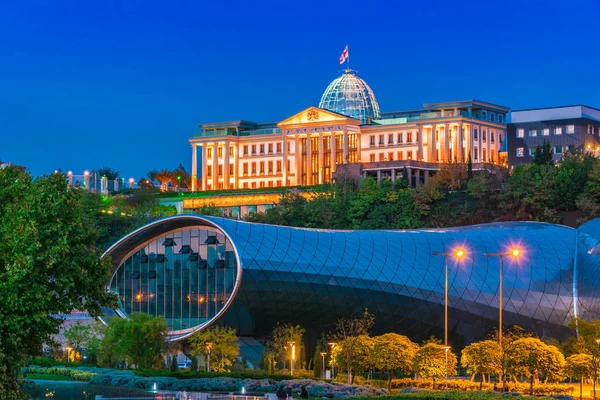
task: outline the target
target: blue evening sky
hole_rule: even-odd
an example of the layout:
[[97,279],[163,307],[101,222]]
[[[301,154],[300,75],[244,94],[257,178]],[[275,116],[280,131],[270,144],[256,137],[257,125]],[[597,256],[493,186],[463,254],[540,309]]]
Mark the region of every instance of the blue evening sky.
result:
[[34,0],[0,0],[0,159],[28,167],[36,175],[59,169],[81,172],[109,165],[123,176],[141,178],[151,169],[174,168],[180,163],[190,170],[191,151],[188,141],[199,123],[243,119],[261,122],[281,120],[319,101],[324,88],[340,73],[338,59],[344,46],[349,43],[352,67],[371,85],[383,111],[419,107],[422,103],[476,98],[516,109],[582,103],[600,108],[600,4],[599,0],[441,1],[270,1]]

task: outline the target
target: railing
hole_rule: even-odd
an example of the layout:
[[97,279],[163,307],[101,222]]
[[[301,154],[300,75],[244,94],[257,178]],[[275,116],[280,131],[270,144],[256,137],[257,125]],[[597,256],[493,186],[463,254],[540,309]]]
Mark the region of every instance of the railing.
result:
[[231,136],[235,136],[236,133],[225,130],[215,130],[211,131],[207,131],[199,132],[194,134],[194,137],[212,137]]
[[275,134],[281,134],[281,129],[279,128],[269,128],[267,129],[262,129],[250,131],[244,131],[240,132],[240,136],[264,135]]

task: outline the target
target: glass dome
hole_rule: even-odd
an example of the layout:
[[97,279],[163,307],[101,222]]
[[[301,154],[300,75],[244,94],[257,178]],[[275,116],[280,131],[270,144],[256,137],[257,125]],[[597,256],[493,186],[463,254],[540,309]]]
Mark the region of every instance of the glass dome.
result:
[[323,95],[319,104],[319,108],[325,109],[345,115],[362,121],[362,123],[367,123],[369,118],[373,119],[378,118],[380,114],[379,107],[373,92],[365,81],[356,76],[355,72],[351,70],[346,70],[342,75],[330,83]]

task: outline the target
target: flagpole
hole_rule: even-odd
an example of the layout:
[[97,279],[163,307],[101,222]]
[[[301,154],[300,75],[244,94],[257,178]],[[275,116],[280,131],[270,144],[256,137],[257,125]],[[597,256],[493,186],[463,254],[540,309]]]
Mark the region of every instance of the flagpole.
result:
[[347,50],[348,48],[347,55],[347,67],[349,68],[347,68],[350,72],[350,64],[349,51],[349,47],[347,44]]

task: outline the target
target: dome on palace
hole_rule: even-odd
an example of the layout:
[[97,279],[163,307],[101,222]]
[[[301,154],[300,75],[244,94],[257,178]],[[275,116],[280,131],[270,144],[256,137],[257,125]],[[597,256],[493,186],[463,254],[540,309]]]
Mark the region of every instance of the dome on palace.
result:
[[364,80],[356,76],[355,72],[348,69],[342,75],[331,82],[323,94],[318,107],[345,115],[360,120],[365,123],[370,119],[379,118],[380,113],[379,106],[371,89]]

